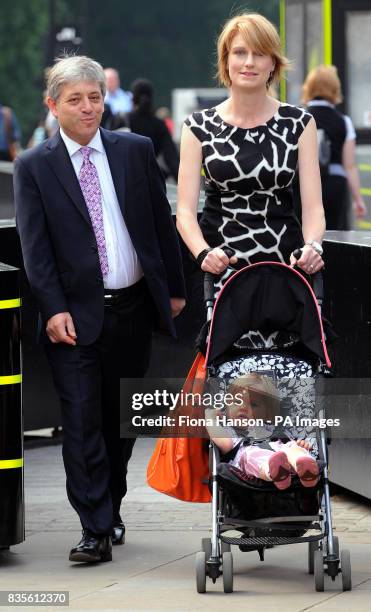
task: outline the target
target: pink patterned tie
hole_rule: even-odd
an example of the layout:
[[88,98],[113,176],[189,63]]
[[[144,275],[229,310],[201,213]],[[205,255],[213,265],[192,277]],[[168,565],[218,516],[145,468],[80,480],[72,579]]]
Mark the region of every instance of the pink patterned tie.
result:
[[80,148],[83,158],[83,162],[79,174],[79,181],[81,188],[91,220],[97,243],[99,257],[101,269],[103,276],[107,274],[109,270],[104,231],[102,204],[102,194],[98,175],[96,167],[89,159],[92,149],[89,147],[85,146]]

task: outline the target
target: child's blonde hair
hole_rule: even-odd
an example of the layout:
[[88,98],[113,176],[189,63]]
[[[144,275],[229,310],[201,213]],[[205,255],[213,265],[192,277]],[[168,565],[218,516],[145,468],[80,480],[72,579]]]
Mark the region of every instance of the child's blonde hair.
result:
[[229,385],[228,391],[236,394],[242,390],[252,391],[264,399],[264,406],[262,410],[263,414],[256,414],[253,416],[269,420],[274,420],[274,418],[279,412],[279,405],[280,403],[278,391],[271,377],[265,375],[261,375],[257,373],[249,373],[232,380]]

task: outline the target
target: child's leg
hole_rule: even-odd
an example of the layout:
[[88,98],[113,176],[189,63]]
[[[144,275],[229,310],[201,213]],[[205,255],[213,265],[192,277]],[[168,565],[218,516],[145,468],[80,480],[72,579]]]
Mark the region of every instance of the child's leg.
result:
[[291,441],[286,443],[282,444],[281,448],[286,454],[288,458],[290,464],[296,472],[296,462],[299,457],[311,457],[309,451],[303,447],[298,445],[295,441]]
[[276,487],[280,489],[284,489],[291,485],[290,465],[284,452],[275,452],[271,450],[260,448],[256,446],[244,447],[244,451],[241,455],[239,461],[239,466],[241,470],[248,474],[267,481],[273,481]]
[[313,487],[318,483],[319,477],[319,469],[316,460],[311,456],[309,451],[301,446],[292,440],[284,445],[286,455],[290,464],[299,477],[303,486],[308,487]]
[[245,446],[240,456],[238,467],[247,474],[264,480],[271,481],[267,468],[269,460],[274,453],[273,451],[266,449],[262,449],[256,446]]

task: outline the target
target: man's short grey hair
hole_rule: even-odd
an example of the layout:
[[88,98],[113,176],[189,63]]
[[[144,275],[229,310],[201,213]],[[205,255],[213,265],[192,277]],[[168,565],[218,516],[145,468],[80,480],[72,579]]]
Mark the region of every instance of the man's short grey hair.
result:
[[103,97],[105,96],[106,90],[106,81],[103,67],[96,61],[86,56],[69,56],[69,57],[56,58],[56,62],[49,71],[47,77],[47,95],[54,100],[58,99],[61,93],[62,88],[66,85],[83,81],[94,82],[98,83]]

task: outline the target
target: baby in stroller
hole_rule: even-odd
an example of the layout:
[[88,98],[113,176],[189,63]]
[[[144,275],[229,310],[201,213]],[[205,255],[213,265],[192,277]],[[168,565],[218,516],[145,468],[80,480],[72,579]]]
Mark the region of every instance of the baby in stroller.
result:
[[[279,395],[271,377],[254,373],[249,373],[233,380],[228,387],[228,392],[235,400],[231,405],[223,407],[222,411],[208,410],[208,423],[215,422],[215,417],[221,417],[220,412],[236,425],[223,427],[214,424],[207,427],[210,437],[227,460],[229,452],[233,456],[228,462],[241,472],[241,477],[253,477],[272,482],[281,491],[291,486],[291,475],[296,473],[303,487],[313,487],[317,485],[319,478],[319,468],[315,458],[310,453],[310,443],[305,440],[295,440],[283,441],[279,439],[271,439],[275,426],[275,418],[279,411]],[[238,424],[247,422],[249,427],[241,429]],[[237,452],[231,453],[234,448]]]
[[[209,457],[210,467],[209,487],[212,493],[212,524],[211,537],[202,539],[202,550],[196,555],[196,577],[198,593],[205,593],[207,576],[214,582],[222,575],[225,592],[233,592],[233,559],[230,546],[238,546],[242,552],[257,550],[262,561],[266,547],[302,543],[308,543],[308,573],[314,574],[316,591],[323,591],[325,572],[334,580],[341,572],[344,590],[351,590],[350,554],[348,550],[339,551],[339,540],[333,533],[328,473],[327,431],[315,425],[317,415],[320,421],[325,414],[321,393],[323,374],[331,367],[319,305],[323,295],[321,279],[317,277],[313,288],[301,274],[287,265],[275,262],[256,262],[235,272],[226,282],[216,298],[214,279],[205,274],[205,299],[208,323],[198,345],[205,348],[206,379],[205,388],[212,394],[222,392],[224,396],[220,403],[222,418],[218,419],[216,394],[205,415],[208,433],[212,440]],[[244,335],[252,332],[252,342],[258,332],[275,341],[267,346],[237,347]],[[276,331],[285,335],[282,345],[276,341]],[[229,403],[226,397],[226,391],[234,392]],[[242,394],[245,401],[237,401],[237,391]],[[287,343],[288,334],[295,342]]]

